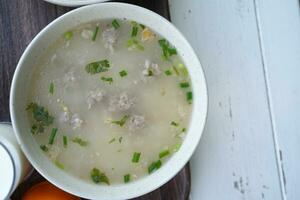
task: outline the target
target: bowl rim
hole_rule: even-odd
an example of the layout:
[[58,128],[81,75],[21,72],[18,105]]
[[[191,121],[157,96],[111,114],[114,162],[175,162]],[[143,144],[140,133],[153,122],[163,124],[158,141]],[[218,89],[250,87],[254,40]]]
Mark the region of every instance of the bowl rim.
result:
[[[152,191],[163,185],[177,174],[189,160],[196,148],[199,142],[203,132],[207,117],[208,101],[208,94],[204,72],[196,54],[183,35],[178,31],[176,27],[163,17],[147,9],[135,5],[124,3],[109,2],[109,3],[89,5],[75,9],[57,18],[40,31],[29,44],[22,55],[19,61],[14,74],[11,87],[10,97],[10,111],[13,127],[19,144],[25,155],[38,172],[50,182],[60,188],[68,192],[84,198],[95,199],[99,198],[99,194],[104,197],[100,199],[127,199],[136,197]],[[23,140],[22,129],[17,121],[17,112],[15,104],[18,100],[16,92],[17,89],[18,77],[21,76],[20,71],[24,63],[34,47],[39,40],[46,32],[51,30],[54,26],[67,18],[81,13],[88,12],[93,9],[102,9],[105,7],[113,10],[118,6],[127,11],[131,9],[148,15],[156,20],[160,21],[161,25],[167,25],[185,45],[191,58],[196,62],[197,70],[200,76],[201,87],[202,91],[197,91],[201,97],[201,106],[200,106],[202,113],[196,112],[194,106],[190,122],[190,126],[197,123],[198,129],[196,134],[197,138],[192,138],[190,131],[188,131],[187,136],[178,152],[172,156],[166,164],[158,170],[152,174],[128,184],[113,185],[108,187],[106,186],[97,185],[97,191],[102,188],[102,192],[107,190],[108,192],[104,194],[100,193],[93,193],[95,186],[90,185],[91,190],[83,190],[87,188],[83,180],[77,179],[77,183],[69,184],[61,180],[57,176],[65,176],[66,180],[72,180],[64,173],[59,171],[59,169],[54,170],[57,174],[52,171],[53,166],[47,166],[47,169],[43,169],[40,160],[33,156],[33,153]],[[193,113],[198,113],[197,115],[201,120],[195,121]],[[169,163],[171,160],[177,164],[173,166]],[[77,185],[75,185],[81,183],[83,189]],[[189,138],[189,144],[186,143],[187,138]],[[121,193],[115,193],[120,189]],[[188,61],[182,58],[185,63]],[[183,156],[183,152],[188,153]],[[134,190],[134,188],[138,188],[138,190]],[[135,17],[138,19],[139,15]],[[168,168],[164,167],[168,165]]]
[[62,6],[73,7],[81,6],[86,5],[98,3],[105,2],[109,1],[107,0],[70,0],[72,1],[68,0],[43,0],[49,3]]

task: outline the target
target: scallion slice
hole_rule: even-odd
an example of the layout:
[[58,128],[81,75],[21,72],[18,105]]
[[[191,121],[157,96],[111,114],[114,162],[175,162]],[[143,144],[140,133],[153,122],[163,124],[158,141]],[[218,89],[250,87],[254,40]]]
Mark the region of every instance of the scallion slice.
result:
[[180,124],[174,121],[172,121],[171,124],[173,126],[178,126]]
[[126,174],[125,176],[124,174],[124,183],[126,183],[130,182],[130,174]]
[[116,19],[115,18],[112,22],[112,26],[116,29],[117,29],[121,26],[120,25]]
[[187,82],[181,82],[180,85],[181,88],[187,88],[191,85]]
[[92,37],[92,41],[95,41],[99,30],[99,26],[97,25],[94,32]]
[[49,86],[49,93],[52,94],[54,93],[54,83],[52,81]]
[[53,128],[51,132],[51,134],[49,138],[48,144],[52,145],[54,142],[55,137],[57,132],[57,128]]
[[63,144],[64,148],[66,148],[68,144],[67,136],[63,136]]
[[170,151],[168,150],[164,150],[159,153],[159,157],[160,159],[164,157],[169,155],[170,153]]
[[186,93],[186,98],[189,103],[191,103],[191,102],[193,98],[193,93],[190,91]]
[[101,80],[109,83],[110,84],[112,84],[113,80],[113,78],[111,77],[101,77]]
[[134,152],[133,156],[132,157],[132,162],[134,163],[138,163],[140,158],[141,153],[139,152]]
[[73,36],[73,32],[72,31],[68,31],[64,33],[64,36],[66,40],[70,40]]
[[128,72],[127,74],[127,71],[123,70],[119,72],[119,75],[122,77],[127,76]]

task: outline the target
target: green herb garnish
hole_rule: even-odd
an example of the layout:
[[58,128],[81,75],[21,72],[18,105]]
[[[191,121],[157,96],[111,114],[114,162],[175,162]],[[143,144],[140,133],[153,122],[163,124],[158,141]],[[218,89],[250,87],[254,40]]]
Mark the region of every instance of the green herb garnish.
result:
[[88,141],[82,140],[81,138],[75,137],[76,138],[72,139],[72,142],[76,143],[83,147],[88,145]]
[[68,136],[63,136],[63,146],[66,148],[68,144],[67,137]]
[[96,183],[106,183],[108,185],[110,184],[109,181],[108,177],[98,169],[97,168],[93,168],[90,173],[90,176],[93,182]]
[[31,110],[33,114],[33,118],[35,119],[36,123],[31,127],[31,131],[33,134],[40,133],[44,132],[45,127],[47,127],[52,124],[54,119],[44,107],[39,105],[35,103],[31,103],[27,106],[26,110]]
[[165,70],[165,74],[168,76],[172,75],[172,74],[171,70]]
[[147,28],[144,26],[146,25],[141,24],[138,25],[143,29]]
[[180,85],[181,88],[187,88],[191,85],[187,82],[181,82]]
[[112,22],[112,26],[116,29],[117,29],[121,26],[120,25],[116,19],[115,18]]
[[153,71],[150,69],[148,69],[148,73],[147,76],[153,76]]
[[169,150],[164,150],[159,153],[159,157],[160,159],[164,157],[169,155],[170,154]]
[[162,50],[162,56],[166,59],[168,60],[172,55],[176,55],[177,53],[176,49],[175,48],[170,46],[169,42],[165,39],[161,39],[158,41],[160,46]]
[[141,153],[139,152],[134,152],[133,156],[132,157],[132,162],[134,163],[138,163],[140,158]]
[[142,51],[144,50],[144,48],[137,40],[133,39],[129,39],[127,42],[127,47],[130,48],[134,48],[135,50],[135,48]]
[[119,143],[121,143],[123,138],[124,137],[119,137]]
[[92,62],[86,65],[85,69],[87,73],[94,75],[93,74],[109,71],[108,70],[108,69],[110,66],[109,61],[105,59],[106,60],[95,61],[97,62]]
[[180,63],[179,65],[178,63],[178,69],[181,73],[183,76],[187,77],[189,74],[187,69],[184,65]]
[[181,132],[182,130],[182,132],[186,132],[186,128],[182,128]]
[[127,76],[128,72],[127,74],[127,71],[123,70],[119,72],[119,75],[122,77]]
[[193,98],[193,93],[190,91],[186,93],[186,98],[189,103],[191,103],[191,102]]
[[48,152],[49,148],[45,145],[40,145],[40,149],[44,151],[44,152]]
[[126,174],[125,176],[124,174],[124,183],[128,183],[130,180],[130,174]]
[[58,161],[56,159],[55,164],[56,166],[61,169],[64,169],[64,165]]
[[132,28],[131,37],[136,37],[138,32],[138,26],[136,25],[135,24]]
[[179,124],[179,123],[172,121],[171,124],[173,126],[178,126]]
[[118,125],[122,127],[126,122],[129,117],[129,115],[126,115],[122,117],[121,120],[116,120],[110,122],[113,124],[114,124]]
[[153,162],[152,162],[148,168],[148,173],[150,174],[154,171],[160,168],[162,164],[160,160],[157,161]]
[[35,124],[33,124],[31,128],[31,133],[34,134],[38,132],[38,126]]
[[176,74],[178,76],[179,76],[179,72],[176,67],[176,66],[173,65],[172,68]]
[[73,32],[72,31],[68,31],[64,33],[64,36],[66,40],[70,40],[73,36]]
[[109,83],[110,84],[112,84],[113,80],[113,78],[111,77],[101,77],[101,80]]
[[113,143],[116,139],[114,138],[110,140],[109,143],[109,144]]
[[49,139],[48,144],[52,145],[54,142],[55,137],[57,132],[57,128],[52,128],[52,129]]
[[54,83],[52,81],[49,86],[49,93],[52,94],[54,93]]
[[93,31],[92,41],[95,41],[99,30],[99,26],[97,25],[94,32]]
[[173,152],[177,152],[180,148],[181,147],[181,143],[182,142],[178,143],[174,146],[173,151]]

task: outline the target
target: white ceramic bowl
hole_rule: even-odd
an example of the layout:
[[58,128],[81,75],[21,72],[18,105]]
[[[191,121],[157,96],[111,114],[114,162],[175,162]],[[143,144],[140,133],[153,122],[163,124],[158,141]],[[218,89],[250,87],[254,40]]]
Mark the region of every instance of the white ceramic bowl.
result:
[[[190,45],[179,31],[168,21],[154,12],[148,10],[134,5],[119,3],[105,3],[103,4],[96,4],[76,9],[56,19],[41,31],[31,42],[21,57],[15,72],[12,83],[10,101],[10,108],[12,123],[19,143],[21,147],[28,159],[37,170],[48,180],[60,188],[76,195],[90,199],[126,199],[136,197],[149,192],[161,186],[177,174],[189,160],[197,145],[202,134],[207,114],[207,91],[205,79],[199,60]],[[105,185],[98,185],[81,180],[59,169],[49,161],[49,159],[41,152],[30,131],[30,126],[25,109],[27,104],[27,92],[30,86],[30,81],[36,62],[39,57],[47,48],[51,44],[59,38],[63,33],[77,25],[91,21],[111,18],[125,18],[139,22],[149,27],[166,39],[176,47],[185,64],[189,71],[193,88],[193,110],[189,130],[183,143],[179,151],[172,156],[161,168],[154,173],[131,183],[107,186]]]
[[44,0],[46,1],[53,4],[64,6],[74,7],[79,6],[85,5],[98,3],[108,1],[106,0]]

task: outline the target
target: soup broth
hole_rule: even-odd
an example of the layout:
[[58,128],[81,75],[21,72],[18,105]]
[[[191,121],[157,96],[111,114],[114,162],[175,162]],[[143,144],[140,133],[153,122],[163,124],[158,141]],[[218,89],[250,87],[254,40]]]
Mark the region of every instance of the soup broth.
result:
[[28,115],[32,126],[31,131],[44,154],[59,168],[81,179],[98,184],[114,184],[130,182],[152,173],[160,168],[179,149],[187,131],[192,108],[192,89],[188,72],[174,47],[165,39],[142,24],[124,19],[112,19],[83,24],[64,33],[54,44],[50,46],[37,62],[35,72],[31,80],[31,90],[28,96]]

